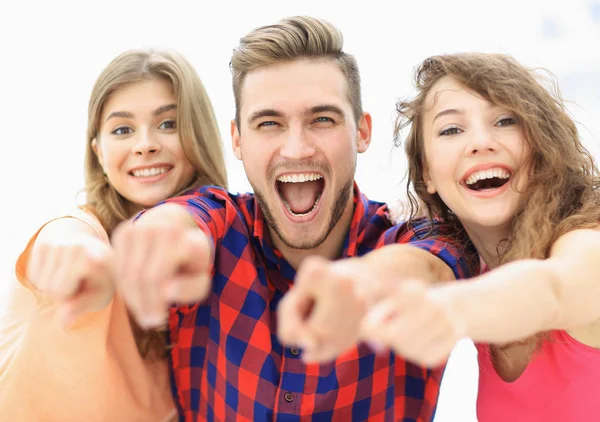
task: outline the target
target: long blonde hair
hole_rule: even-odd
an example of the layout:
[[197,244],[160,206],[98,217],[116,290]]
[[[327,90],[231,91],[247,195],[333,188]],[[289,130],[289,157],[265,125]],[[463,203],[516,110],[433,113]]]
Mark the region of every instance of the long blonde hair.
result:
[[[177,52],[165,50],[131,50],[123,53],[110,62],[97,79],[90,98],[88,110],[88,122],[85,159],[85,183],[86,207],[90,208],[100,220],[109,236],[118,224],[131,217],[127,201],[109,182],[92,147],[92,141],[103,142],[97,137],[104,105],[111,95],[126,85],[154,78],[161,78],[171,84],[177,99],[177,125],[183,150],[186,157],[196,169],[196,176],[184,190],[204,185],[227,187],[227,177],[223,155],[221,137],[210,100],[198,75],[189,62]],[[130,316],[131,324],[139,351],[143,358],[163,358],[167,345],[165,331],[143,331]]]
[[110,236],[115,226],[132,216],[128,214],[127,200],[114,189],[107,179],[92,146],[93,138],[101,144],[102,140],[97,138],[103,107],[110,95],[125,85],[154,78],[161,78],[168,81],[172,86],[177,99],[177,124],[183,150],[186,157],[196,169],[196,176],[184,190],[204,185],[215,185],[227,188],[227,178],[220,134],[211,102],[197,73],[188,61],[177,52],[165,50],[131,50],[123,53],[110,62],[97,79],[89,101],[87,137],[85,160],[85,189],[87,205],[92,208]]

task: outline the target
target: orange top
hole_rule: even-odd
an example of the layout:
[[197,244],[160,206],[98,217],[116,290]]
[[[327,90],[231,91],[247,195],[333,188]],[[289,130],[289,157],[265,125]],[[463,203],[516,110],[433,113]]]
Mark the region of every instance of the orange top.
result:
[[[163,422],[176,416],[170,390],[167,361],[151,362],[143,360],[138,352],[124,303],[117,295],[105,309],[80,317],[72,327],[65,329],[56,315],[56,304],[36,290],[26,277],[27,264],[35,241],[42,227],[36,232],[17,261],[15,270],[16,280],[11,284],[6,317],[0,321],[0,420],[5,421],[58,421],[63,422],[78,421],[152,421]],[[76,218],[90,225],[101,239],[108,242],[108,236],[95,216],[81,208],[75,212],[60,218]]]

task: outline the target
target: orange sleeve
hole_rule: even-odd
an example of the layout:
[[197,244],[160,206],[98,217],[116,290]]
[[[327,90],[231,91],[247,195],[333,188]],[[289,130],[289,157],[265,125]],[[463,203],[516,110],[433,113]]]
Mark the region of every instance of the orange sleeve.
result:
[[39,293],[33,284],[27,279],[27,268],[34,245],[40,232],[45,226],[54,221],[64,218],[75,218],[91,226],[97,234],[99,238],[109,243],[108,235],[96,217],[89,211],[85,209],[79,208],[73,212],[50,220],[43,224],[33,235],[28,242],[26,246],[17,259],[15,266],[15,274],[18,281],[26,288],[32,292],[39,298]]

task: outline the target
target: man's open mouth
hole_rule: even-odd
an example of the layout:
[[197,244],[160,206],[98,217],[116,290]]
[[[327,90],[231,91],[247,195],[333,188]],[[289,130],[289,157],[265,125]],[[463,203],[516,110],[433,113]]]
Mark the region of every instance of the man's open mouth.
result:
[[325,186],[325,182],[323,176],[318,173],[306,172],[308,173],[289,173],[278,176],[276,180],[276,189],[283,203],[287,209],[293,216],[302,217],[307,216],[313,212],[317,207]]

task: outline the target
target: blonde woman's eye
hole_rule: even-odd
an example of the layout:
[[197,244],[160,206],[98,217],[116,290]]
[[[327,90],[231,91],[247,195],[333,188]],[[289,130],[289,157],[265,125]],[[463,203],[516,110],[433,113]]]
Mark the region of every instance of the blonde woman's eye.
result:
[[115,135],[125,135],[130,134],[134,131],[129,127],[123,126],[121,126],[112,131],[111,133]]
[[174,120],[168,120],[163,122],[162,122],[159,127],[160,129],[169,130],[173,130],[177,128],[176,121]]

